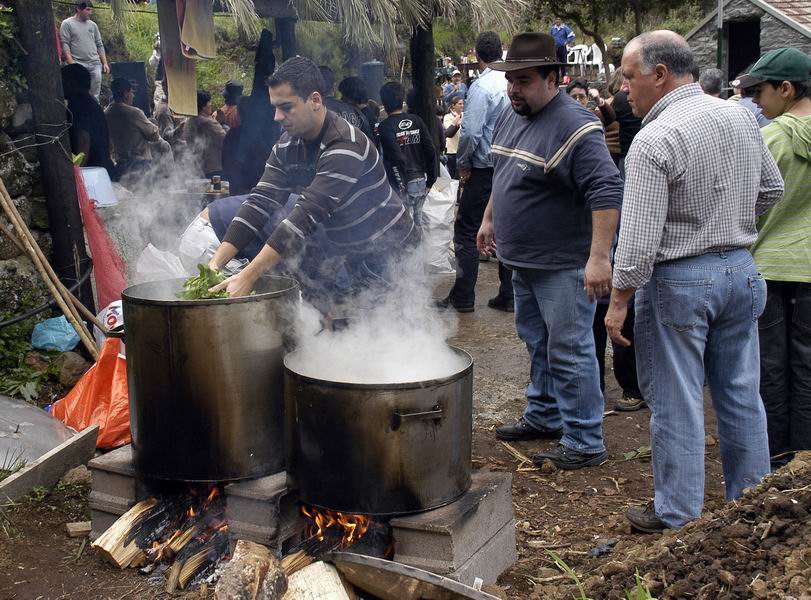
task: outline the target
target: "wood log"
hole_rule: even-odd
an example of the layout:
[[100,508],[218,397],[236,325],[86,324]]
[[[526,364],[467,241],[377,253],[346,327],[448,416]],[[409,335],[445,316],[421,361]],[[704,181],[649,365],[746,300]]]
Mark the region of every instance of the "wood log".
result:
[[131,564],[142,551],[137,545],[134,539],[127,543],[126,541],[133,528],[139,524],[158,503],[156,499],[152,498],[137,503],[121,517],[90,546],[96,550],[107,560],[119,568],[123,569]]
[[335,567],[322,561],[318,561],[300,570],[291,576],[288,581],[288,588],[281,600],[356,600],[357,597],[351,585],[345,583]]
[[91,530],[91,521],[84,521],[82,522],[74,522],[66,524],[66,531],[68,536],[72,538],[81,537],[86,537],[90,534]]
[[183,565],[181,561],[175,561],[166,573],[167,579],[165,587],[166,593],[173,594],[178,589],[180,573]]
[[288,577],[294,573],[313,563],[315,559],[312,555],[302,550],[296,552],[283,557],[281,564],[282,568]]
[[225,567],[215,589],[215,600],[279,600],[287,589],[287,578],[280,562],[265,546],[245,540],[238,540],[232,558]]

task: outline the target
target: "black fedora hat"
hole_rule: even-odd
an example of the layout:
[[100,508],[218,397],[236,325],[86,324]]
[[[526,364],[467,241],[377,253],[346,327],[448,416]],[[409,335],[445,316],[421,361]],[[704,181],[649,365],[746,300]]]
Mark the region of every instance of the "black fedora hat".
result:
[[556,56],[556,45],[553,37],[547,33],[533,32],[517,34],[513,39],[504,61],[489,64],[490,69],[501,71],[511,71],[541,66],[556,66],[563,65]]

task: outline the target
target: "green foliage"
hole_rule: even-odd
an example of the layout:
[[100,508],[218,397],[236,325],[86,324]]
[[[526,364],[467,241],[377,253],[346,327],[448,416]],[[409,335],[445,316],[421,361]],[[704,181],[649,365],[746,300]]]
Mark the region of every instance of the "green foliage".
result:
[[42,503],[48,495],[48,491],[45,487],[41,486],[35,486],[32,490],[29,495],[31,502],[36,503]]
[[10,11],[0,10],[0,79],[10,85],[15,93],[23,91],[27,86],[21,69],[20,60],[23,54],[22,49],[16,40],[16,23]]
[[547,553],[554,562],[557,567],[572,580],[578,590],[579,594],[578,596],[572,596],[578,600],[591,600],[587,595],[582,582],[579,577],[575,572],[558,554],[551,550],[546,550]]
[[638,569],[635,569],[635,588],[631,591],[626,591],[626,600],[657,600],[657,598],[653,597],[650,591],[642,582]]
[[347,45],[343,38],[340,26],[332,23],[308,21],[299,21],[296,28],[296,38],[298,54],[309,58],[319,65],[329,66],[335,74],[336,87],[343,77],[350,75],[345,66],[346,56],[344,49]]
[[223,272],[214,270],[204,264],[198,264],[199,275],[190,277],[183,284],[184,291],[178,293],[177,297],[184,300],[214,299],[219,298],[226,298],[230,295],[224,290],[217,292],[209,292],[209,288],[222,283],[225,279]]
[[6,449],[5,454],[2,460],[0,460],[0,481],[2,481],[11,475],[24,468],[27,462],[23,455],[23,451],[22,446],[13,450],[9,448]]
[[[240,36],[233,18],[217,16],[215,20],[215,36],[217,43],[217,58],[212,60],[201,59],[196,62],[197,80],[198,89],[211,92],[214,106],[220,106],[223,102],[221,94],[225,82],[230,79],[241,79],[246,86],[245,93],[250,93],[254,64],[254,51]],[[154,37],[158,30],[158,23],[155,5],[139,5],[135,11],[127,11],[125,20],[118,26],[113,22],[111,11],[101,9],[95,10],[92,19],[98,24],[110,62],[127,61],[140,61],[147,62],[153,51]],[[149,77],[154,78],[154,70],[147,65]]]

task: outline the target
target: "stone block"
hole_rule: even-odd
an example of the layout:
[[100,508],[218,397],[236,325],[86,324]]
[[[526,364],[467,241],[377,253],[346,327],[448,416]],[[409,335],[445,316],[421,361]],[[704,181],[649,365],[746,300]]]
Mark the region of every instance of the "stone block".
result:
[[460,567],[447,576],[469,586],[473,585],[476,578],[482,579],[485,584],[495,583],[498,577],[518,560],[514,519],[511,520]]
[[91,508],[90,512],[91,516],[91,532],[89,536],[91,541],[95,541],[99,537],[116,522],[120,515],[98,510]]
[[229,529],[234,539],[244,539],[269,546],[275,550],[280,551],[283,542],[300,533],[303,528],[296,497],[289,493],[286,481],[286,474],[283,472],[249,481],[230,484],[225,487],[226,503],[226,515],[229,525]]
[[451,573],[461,568],[498,533],[509,523],[513,523],[513,509],[511,493],[511,473],[473,472],[471,489],[458,500],[450,504],[428,512],[392,519],[390,523],[395,541],[395,561],[444,575]]
[[135,469],[133,463],[131,446],[127,445],[95,458],[88,463],[88,467],[92,474],[92,484],[91,501],[94,496],[108,498],[116,498],[113,502],[128,504],[127,508],[136,502],[137,496],[136,488],[137,484]]

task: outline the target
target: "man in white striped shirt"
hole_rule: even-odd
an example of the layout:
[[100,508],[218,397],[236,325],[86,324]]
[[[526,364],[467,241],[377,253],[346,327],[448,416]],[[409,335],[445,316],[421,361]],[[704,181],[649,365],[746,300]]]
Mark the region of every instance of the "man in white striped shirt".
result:
[[738,497],[770,470],[765,415],[759,394],[759,364],[757,320],[766,302],[766,287],[747,248],[757,239],[756,218],[782,197],[783,181],[752,114],[744,108],[704,94],[692,80],[693,55],[686,41],[671,31],[656,31],[634,38],[624,50],[622,65],[634,114],[645,119],[626,157],[626,181],[610,308],[604,322],[613,342],[627,347],[630,343],[621,334],[629,300],[636,292],[634,337],[640,388],[651,409],[651,439],[655,500],[643,509],[631,507],[626,514],[634,528],[647,532],[680,527],[701,514],[704,494],[704,381],[708,382],[717,418],[727,498]]

